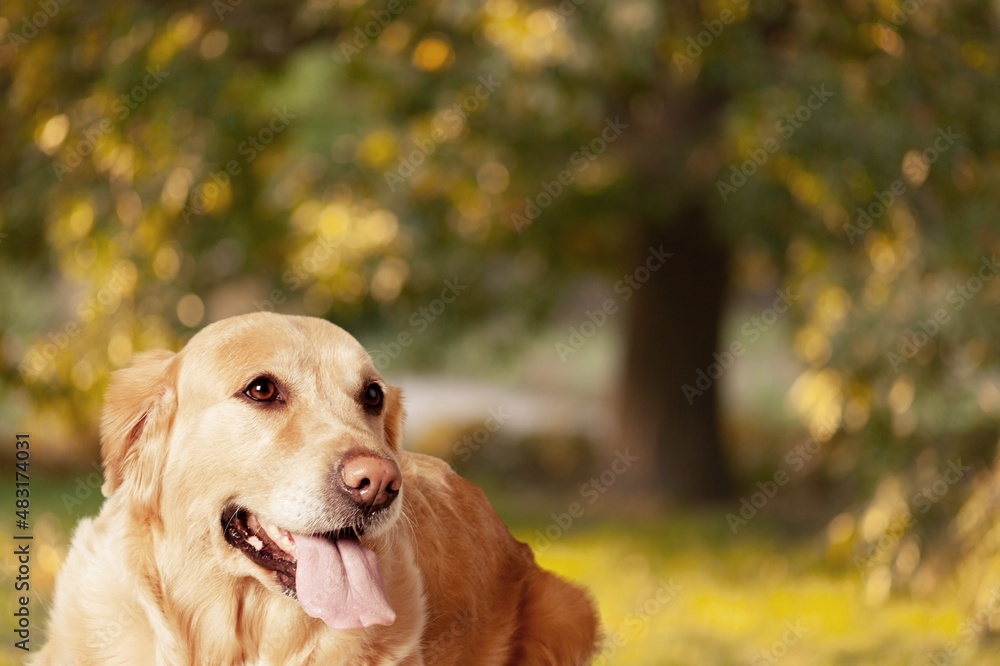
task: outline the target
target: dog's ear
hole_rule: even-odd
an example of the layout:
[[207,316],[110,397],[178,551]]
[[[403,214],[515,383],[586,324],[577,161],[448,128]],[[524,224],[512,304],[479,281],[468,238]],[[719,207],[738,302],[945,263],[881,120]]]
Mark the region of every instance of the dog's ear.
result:
[[403,394],[402,389],[392,386],[388,386],[384,398],[385,402],[384,421],[384,433],[387,444],[395,451],[399,451],[401,445],[405,415],[405,409],[403,403]]
[[171,427],[176,406],[176,364],[172,363],[175,353],[158,350],[136,355],[131,367],[114,372],[107,393],[101,420],[101,446],[105,477],[102,491],[107,498],[120,489],[133,493],[138,507],[151,509],[158,500],[161,468],[166,456],[166,439]]

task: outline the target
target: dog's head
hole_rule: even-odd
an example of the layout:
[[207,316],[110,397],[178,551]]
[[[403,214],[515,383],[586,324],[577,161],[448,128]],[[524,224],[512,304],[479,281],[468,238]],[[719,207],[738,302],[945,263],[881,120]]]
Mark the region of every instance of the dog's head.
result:
[[259,313],[219,321],[196,334],[180,353],[152,352],[137,357],[132,367],[116,373],[109,388],[101,424],[106,496],[125,503],[136,518],[158,527],[166,537],[190,540],[191,556],[217,562],[216,575],[254,578],[274,593],[297,596],[307,613],[341,629],[392,623],[394,615],[387,601],[376,556],[367,546],[388,534],[400,516],[403,487],[398,462],[403,413],[400,391],[381,379],[366,351],[341,328],[320,319]]

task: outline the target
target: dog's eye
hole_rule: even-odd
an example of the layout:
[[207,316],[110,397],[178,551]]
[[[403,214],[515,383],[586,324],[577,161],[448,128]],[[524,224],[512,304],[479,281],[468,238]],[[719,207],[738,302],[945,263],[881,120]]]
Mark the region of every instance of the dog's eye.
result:
[[380,385],[376,383],[372,383],[367,386],[363,396],[365,408],[370,411],[377,411],[382,407],[384,395]]
[[278,395],[278,391],[273,381],[266,377],[258,377],[251,382],[244,392],[245,395],[255,401],[264,402],[271,402],[277,399]]

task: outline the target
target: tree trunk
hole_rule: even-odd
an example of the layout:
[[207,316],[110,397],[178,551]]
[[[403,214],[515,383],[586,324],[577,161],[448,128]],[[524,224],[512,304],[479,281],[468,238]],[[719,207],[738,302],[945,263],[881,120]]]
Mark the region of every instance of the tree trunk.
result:
[[[707,211],[701,205],[685,210],[670,225],[643,225],[634,266],[643,265],[652,246],[673,254],[634,294],[629,303],[631,308],[624,377],[619,397],[620,447],[630,447],[632,454],[639,457],[634,487],[663,495],[670,502],[687,505],[711,502],[728,497],[733,487],[719,428],[718,380],[703,390],[705,379],[698,386],[698,369],[708,374],[714,359],[727,282],[728,254],[724,246],[712,238]],[[701,395],[683,393],[685,384],[699,390]]]

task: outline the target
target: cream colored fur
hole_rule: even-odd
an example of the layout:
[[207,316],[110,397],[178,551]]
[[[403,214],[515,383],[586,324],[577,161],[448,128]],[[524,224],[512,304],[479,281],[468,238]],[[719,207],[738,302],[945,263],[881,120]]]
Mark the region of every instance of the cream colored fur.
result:
[[[154,352],[139,356],[133,366],[114,375],[101,421],[106,500],[98,517],[80,522],[59,577],[44,650],[31,662],[37,666],[235,664],[286,666],[301,664],[584,665],[594,650],[596,622],[592,605],[584,592],[537,567],[529,548],[513,539],[482,493],[439,460],[399,450],[403,413],[401,392],[387,385],[386,406],[380,415],[365,414],[356,397],[364,382],[380,378],[364,349],[346,332],[323,320],[261,313],[223,320],[199,332],[180,353]],[[343,500],[329,479],[345,452],[358,449],[397,461],[403,476],[401,494],[385,519],[361,540],[377,554],[396,620],[392,625],[340,632],[305,614],[297,600],[283,594],[272,573],[256,565],[224,540],[220,520],[222,509],[234,501],[294,532],[313,533],[337,529]],[[278,409],[260,408],[238,395],[250,380],[265,373],[282,379],[294,397]]]

